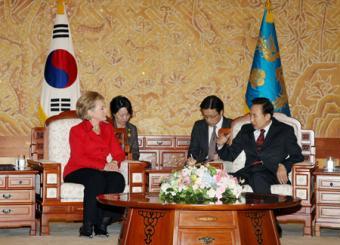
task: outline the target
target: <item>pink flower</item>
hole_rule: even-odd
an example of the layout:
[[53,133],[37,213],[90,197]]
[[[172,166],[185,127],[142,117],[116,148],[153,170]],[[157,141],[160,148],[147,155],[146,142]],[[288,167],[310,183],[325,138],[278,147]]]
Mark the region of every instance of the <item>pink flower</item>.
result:
[[189,176],[185,176],[183,179],[183,184],[185,185],[189,185],[190,183],[190,177]]

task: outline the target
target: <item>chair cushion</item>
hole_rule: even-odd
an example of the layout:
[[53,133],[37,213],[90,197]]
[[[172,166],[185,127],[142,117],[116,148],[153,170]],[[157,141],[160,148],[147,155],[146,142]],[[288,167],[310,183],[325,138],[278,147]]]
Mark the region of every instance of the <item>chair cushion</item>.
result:
[[84,197],[84,186],[80,184],[72,183],[65,183],[65,182],[61,184],[61,201],[64,202],[82,202]]
[[244,151],[242,151],[232,163],[232,172],[236,172],[244,167],[244,165],[246,161],[246,156]]
[[[64,202],[74,202],[83,201],[84,191],[84,186],[80,184],[72,183],[62,183],[61,186],[61,201]],[[121,163],[121,167],[120,170],[125,180],[126,185],[125,186],[124,193],[128,193],[129,192],[128,173],[129,162],[130,161],[126,160]]]
[[[242,151],[240,155],[232,162],[227,161],[223,161],[223,165],[224,169],[225,170],[229,173],[233,173],[237,171],[243,167],[244,166],[245,158],[245,153]],[[276,185],[272,185],[271,188],[271,193],[274,194],[288,195],[292,195],[292,186],[288,184],[280,185],[282,184],[278,184]],[[243,186],[243,192],[253,192],[252,188],[248,185]],[[291,171],[288,175],[290,182],[292,182],[292,173]]]
[[243,185],[242,188],[242,192],[253,192],[253,191],[250,185]]
[[[292,186],[288,184],[274,184],[276,185],[271,185],[271,193],[274,194],[283,195],[287,195],[292,196]],[[242,191],[243,192],[253,192],[252,187],[248,185],[244,185]]]
[[271,192],[272,194],[287,195],[291,196],[293,195],[292,190],[292,186],[289,184],[274,184],[276,185],[271,185]]

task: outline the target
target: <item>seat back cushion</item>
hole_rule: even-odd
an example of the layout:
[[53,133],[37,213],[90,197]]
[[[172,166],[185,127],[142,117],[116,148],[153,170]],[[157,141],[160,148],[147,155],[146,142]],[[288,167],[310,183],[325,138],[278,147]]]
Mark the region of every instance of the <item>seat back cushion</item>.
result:
[[77,118],[72,118],[68,119],[62,119],[51,122],[48,127],[48,155],[47,159],[60,163],[61,163],[61,170],[63,175],[64,167],[68,161],[70,156],[69,135],[70,129],[81,122],[81,119]]

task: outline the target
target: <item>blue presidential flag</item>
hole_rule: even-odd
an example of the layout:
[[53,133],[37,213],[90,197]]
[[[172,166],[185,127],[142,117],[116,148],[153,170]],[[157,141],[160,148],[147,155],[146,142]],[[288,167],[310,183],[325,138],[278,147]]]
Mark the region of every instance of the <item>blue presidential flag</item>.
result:
[[252,106],[252,100],[258,97],[265,97],[271,100],[274,106],[276,112],[280,112],[290,116],[290,111],[288,103],[288,99],[284,83],[283,73],[280,58],[279,48],[277,40],[276,32],[272,13],[271,12],[271,5],[269,0],[267,0],[262,21],[259,35],[256,47],[246,93],[246,101],[249,108]]
[[48,56],[45,63],[44,76],[42,83],[42,90],[39,109],[38,110],[38,116],[42,123],[49,117],[58,114],[63,111],[75,110],[76,101],[80,96],[80,84],[78,74],[77,63],[74,54],[74,52],[69,24],[65,11],[64,0],[56,0],[57,4],[57,12],[55,22],[53,27],[52,40]]

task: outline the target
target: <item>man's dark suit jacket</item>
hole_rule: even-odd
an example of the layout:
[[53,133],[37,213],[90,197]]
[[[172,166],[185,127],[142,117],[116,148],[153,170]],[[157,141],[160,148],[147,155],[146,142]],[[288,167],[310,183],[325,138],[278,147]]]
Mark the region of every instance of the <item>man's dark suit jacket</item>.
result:
[[262,160],[265,167],[276,176],[279,162],[280,163],[284,164],[288,173],[290,172],[293,164],[295,163],[302,162],[304,158],[301,152],[301,149],[297,143],[297,139],[294,133],[294,129],[292,127],[273,118],[272,123],[267,134],[261,151],[257,154],[256,148],[256,144],[254,136],[254,129],[251,123],[243,125],[240,131],[233,141],[231,146],[226,145],[217,152],[222,160],[233,161],[244,149],[246,156],[246,161],[244,169],[249,169],[249,165],[258,160]]
[[[192,130],[190,144],[188,152],[188,158],[192,155],[194,159],[195,159],[199,162],[201,162],[205,160],[208,154],[209,148],[209,127],[205,120],[203,119],[195,122],[195,123]],[[222,128],[230,128],[232,120],[228,118],[224,117],[223,116]]]

